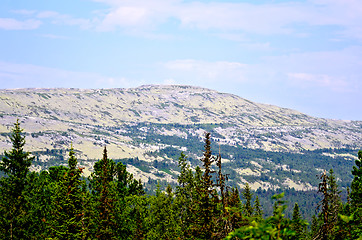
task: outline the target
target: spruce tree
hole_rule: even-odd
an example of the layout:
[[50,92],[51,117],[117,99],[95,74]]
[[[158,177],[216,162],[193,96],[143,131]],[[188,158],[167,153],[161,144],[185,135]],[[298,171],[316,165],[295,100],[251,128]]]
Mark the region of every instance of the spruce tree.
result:
[[73,147],[71,145],[68,162],[68,168],[63,177],[56,186],[55,192],[53,195],[53,219],[51,223],[49,223],[53,232],[53,237],[60,239],[84,239],[87,235],[87,219],[85,219],[85,207],[88,197],[88,192],[85,188],[85,182],[81,180],[82,169],[77,167],[77,161]]
[[299,206],[296,202],[293,209],[293,210],[291,226],[291,229],[295,231],[295,236],[292,238],[296,240],[302,239],[305,239],[306,235],[306,230],[304,222],[300,213]]
[[310,239],[317,239],[318,234],[319,230],[319,219],[315,216],[317,215],[313,215],[312,218],[311,226],[309,236],[310,234]]
[[145,194],[145,193],[141,180],[138,180],[134,179],[133,174],[131,174],[127,171],[126,167],[122,162],[118,162],[115,166],[115,173],[111,173],[115,175],[115,179],[118,197],[122,199],[126,197],[131,195],[135,195],[140,196]]
[[352,227],[352,237],[354,238],[361,237],[362,235],[362,153],[361,149],[358,153],[358,158],[355,162],[356,166],[353,166],[352,175],[353,173],[353,180],[351,184],[351,192],[350,196],[351,200],[351,205],[350,210],[352,214],[353,219],[350,223]]
[[320,177],[321,181],[319,185],[319,191],[323,196],[319,206],[321,210],[318,216],[318,230],[314,237],[316,239],[325,240],[334,239],[336,235],[338,222],[338,216],[341,212],[342,208],[342,205],[340,197],[340,192],[338,189],[338,185],[335,178],[332,168],[327,176],[326,170]]
[[258,222],[257,221],[253,221],[249,224],[237,229],[233,232],[229,233],[226,239],[251,239],[249,240],[262,239],[269,240],[273,239],[277,240],[288,239],[294,239],[295,233],[292,229],[292,225],[290,220],[284,217],[284,213],[283,213],[286,208],[285,202],[280,199],[284,196],[284,193],[278,195],[274,195],[273,198],[277,200],[274,206],[274,215],[266,219],[264,219]]
[[27,176],[27,184],[25,189],[29,214],[29,225],[27,231],[27,235],[29,239],[46,239],[52,236],[53,232],[50,227],[50,223],[54,217],[54,205],[52,201],[54,196],[56,184],[51,180],[49,172],[44,170],[39,173],[34,172],[30,172]]
[[326,172],[324,172],[320,177],[321,180],[318,191],[322,193],[323,197],[321,201],[321,210],[320,217],[322,220],[322,224],[319,229],[319,231],[316,237],[316,239],[325,240],[327,240],[330,229],[330,226],[328,221],[329,213],[329,207],[330,197],[328,189],[328,178]]
[[104,147],[103,158],[99,161],[95,163],[94,167],[94,171],[92,174],[91,183],[91,187],[93,196],[94,206],[95,210],[93,214],[93,234],[99,239],[116,239],[116,233],[117,227],[114,210],[117,195],[115,191],[116,188],[114,180],[115,166],[114,160],[108,159],[106,146]]
[[141,180],[137,180],[133,178],[133,175],[126,171],[126,167],[122,162],[118,162],[115,166],[113,173],[111,173],[115,187],[115,194],[114,196],[116,200],[114,203],[113,213],[117,226],[116,233],[118,238],[122,239],[137,238],[141,236],[145,230],[144,220],[146,215],[149,213],[147,207],[149,203],[147,198],[144,196],[145,194]]
[[355,162],[356,166],[353,166],[352,175],[353,173],[353,180],[351,184],[351,193],[350,195],[352,208],[355,210],[359,208],[362,208],[362,151],[361,149],[358,153],[358,158]]
[[212,155],[211,148],[210,133],[205,133],[205,146],[204,155],[202,159],[203,167],[204,171],[202,175],[200,185],[196,185],[196,190],[199,197],[194,204],[195,204],[196,209],[194,209],[194,213],[196,213],[196,221],[193,227],[194,236],[199,238],[206,239],[211,239],[215,238],[215,221],[219,216],[217,210],[217,204],[219,200],[214,188],[214,185],[212,179],[212,173],[214,173],[211,167],[212,164],[215,160]]
[[253,215],[254,210],[252,204],[252,194],[251,189],[248,183],[246,183],[243,190],[242,195],[244,200],[243,207],[242,205],[243,212],[245,216],[250,217]]
[[152,239],[156,240],[161,239],[177,239],[181,234],[177,219],[176,211],[178,210],[174,208],[174,200],[172,190],[172,188],[168,185],[165,193],[160,190],[160,186],[158,182],[156,192],[156,196],[150,197],[150,204],[149,213],[147,218],[149,230],[147,235],[147,239]]
[[227,192],[229,188],[226,186],[227,176],[222,173],[222,160],[220,152],[220,145],[219,148],[219,155],[217,156],[215,161],[218,168],[217,178],[216,181],[216,185],[219,189],[220,194],[219,207],[221,204],[221,214],[219,214],[219,218],[217,219],[216,220],[216,225],[217,230],[215,236],[216,236],[221,239],[226,237],[228,233],[232,231],[233,229],[231,220],[230,215],[230,211],[226,210],[228,209]]
[[4,151],[4,156],[0,163],[0,170],[4,173],[6,177],[1,178],[0,183],[0,222],[0,235],[2,239],[26,239],[26,226],[27,222],[26,218],[27,212],[25,208],[26,204],[26,199],[24,196],[24,191],[26,184],[26,177],[29,172],[29,168],[34,157],[31,157],[29,152],[24,151],[25,138],[22,134],[23,129],[20,128],[19,118],[17,119],[11,134],[10,139],[12,143],[12,149],[9,151]]
[[228,222],[230,223],[231,227],[231,231],[235,231],[234,230],[239,228],[247,223],[243,217],[242,210],[242,201],[241,203],[239,192],[237,188],[235,187],[236,188],[231,188],[231,190],[226,192],[227,199],[228,209],[227,207],[228,213]]
[[192,171],[189,163],[188,163],[186,155],[182,152],[178,161],[178,165],[180,168],[180,173],[178,176],[178,184],[176,188],[175,194],[176,196],[175,200],[175,204],[178,210],[179,220],[179,225],[181,230],[182,238],[187,239],[192,237],[192,231],[191,226],[195,221],[195,217],[193,213],[193,201],[195,201],[196,187],[196,182]]
[[329,200],[328,217],[328,221],[327,226],[328,224],[330,231],[329,229],[328,239],[335,239],[336,231],[337,233],[338,215],[341,213],[342,209],[342,203],[340,195],[341,191],[338,189],[338,185],[336,179],[334,175],[333,169],[330,169],[328,179],[328,190]]
[[257,195],[254,202],[254,213],[253,215],[256,219],[257,220],[259,221],[262,220],[263,216],[263,211],[260,204],[259,198]]

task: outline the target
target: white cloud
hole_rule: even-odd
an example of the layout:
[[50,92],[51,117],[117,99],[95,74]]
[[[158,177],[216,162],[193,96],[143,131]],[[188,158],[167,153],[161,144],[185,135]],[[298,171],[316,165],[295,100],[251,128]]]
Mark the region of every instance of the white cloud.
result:
[[290,80],[292,80],[294,84],[301,88],[312,87],[319,87],[332,90],[332,91],[339,92],[352,92],[352,86],[349,86],[349,84],[345,78],[340,78],[332,76],[325,74],[320,74],[298,73],[288,73],[287,76],[288,76]]
[[0,18],[0,29],[9,30],[31,30],[36,29],[40,26],[42,22],[38,20],[32,19],[30,19],[22,21],[10,18]]
[[87,29],[91,28],[93,24],[92,20],[80,18],[75,18],[69,15],[63,14],[53,11],[44,11],[37,13],[36,17],[39,19],[48,19],[50,20],[52,24],[67,25],[74,26],[78,26],[83,29]]
[[298,30],[298,25],[315,26],[336,26],[341,28],[340,33],[347,37],[362,38],[362,28],[359,23],[362,22],[362,3],[358,1],[319,0],[315,1],[256,4],[237,2],[231,3],[219,1],[220,2],[208,2],[172,0],[168,1],[158,0],[121,1],[109,0],[95,0],[98,2],[102,2],[110,6],[107,14],[101,18],[99,28],[103,30],[113,30],[118,27],[125,28],[149,28],[153,29],[157,26],[171,19],[175,19],[179,22],[181,27],[207,30],[212,29],[223,31],[226,37],[229,31],[243,31],[251,33],[264,34],[286,34],[305,35]]
[[[312,52],[296,53],[280,56],[274,56],[264,57],[262,62],[256,65],[252,72],[258,71],[264,74],[264,79],[269,79],[270,82],[275,81],[282,82],[287,85],[297,88],[310,89],[319,89],[330,92],[337,92],[356,93],[362,90],[362,82],[359,80],[362,79],[362,62],[360,57],[362,53],[362,47],[356,47],[358,46],[332,51],[326,51]],[[267,75],[264,73],[270,72]]]
[[350,47],[341,50],[299,53],[295,53],[281,56],[273,56],[265,57],[258,63],[250,64],[246,64],[238,62],[218,61],[203,61],[191,59],[186,59],[170,61],[163,64],[167,77],[174,79],[181,83],[188,84],[192,84],[196,83],[202,85],[210,83],[218,83],[220,89],[220,83],[231,86],[252,85],[256,88],[262,86],[262,87],[273,86],[274,90],[278,88],[283,89],[291,88],[295,90],[299,89],[302,91],[323,91],[327,93],[350,93],[355,94],[362,91],[362,62],[360,58],[362,54],[362,47]]
[[[226,38],[238,39],[243,38],[243,33],[254,33],[263,35],[278,34],[293,34],[297,36],[303,36],[308,33],[302,32],[298,26],[337,26],[335,33],[342,37],[362,39],[362,28],[360,24],[362,20],[362,2],[351,0],[312,0],[304,2],[291,2],[255,4],[240,2],[232,2],[216,1],[208,2],[173,0],[166,1],[162,0],[124,0],[120,1],[114,0],[94,0],[108,5],[108,9],[97,12],[97,16],[88,19],[72,17],[72,16],[51,11],[38,12],[36,15],[38,19],[50,19],[53,24],[77,25],[84,29],[95,29],[103,31],[113,31],[119,29],[133,30],[130,33],[140,31],[153,31],[163,24],[172,20],[182,28],[191,29],[214,30],[220,31],[219,36]],[[40,25],[39,20],[27,20],[23,21],[12,19],[2,20],[1,28],[32,29]],[[21,9],[12,11],[22,15],[31,15],[36,13],[31,10]]]
[[168,18],[172,16],[175,1],[170,0],[170,1],[157,0],[149,1],[105,1],[100,0],[99,2],[103,2],[110,5],[111,7],[108,12],[103,16],[99,22],[97,29],[105,31],[114,30],[118,28],[129,28],[152,29],[160,24],[166,22]]

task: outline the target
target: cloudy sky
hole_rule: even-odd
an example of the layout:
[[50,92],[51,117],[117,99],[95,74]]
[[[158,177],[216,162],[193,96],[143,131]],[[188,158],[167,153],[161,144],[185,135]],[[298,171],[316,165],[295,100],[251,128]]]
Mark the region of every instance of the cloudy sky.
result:
[[313,0],[299,1],[277,0],[197,0],[53,0],[2,0],[0,7],[0,88],[57,87],[92,88],[120,88],[135,87],[145,84],[184,84],[204,87],[235,94],[253,101],[292,108],[316,117],[350,120],[362,120],[362,0]]

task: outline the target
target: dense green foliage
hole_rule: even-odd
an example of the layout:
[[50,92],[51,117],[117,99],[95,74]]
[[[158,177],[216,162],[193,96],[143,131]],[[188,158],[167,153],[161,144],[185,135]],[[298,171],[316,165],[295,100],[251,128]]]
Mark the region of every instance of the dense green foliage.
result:
[[27,201],[24,190],[25,190],[27,183],[27,176],[33,157],[29,157],[30,153],[24,151],[23,148],[25,144],[25,138],[21,134],[22,130],[18,119],[14,126],[13,133],[10,137],[12,144],[12,150],[8,152],[4,152],[5,155],[0,163],[0,170],[4,172],[6,176],[0,179],[0,219],[2,227],[0,233],[1,239],[22,239],[26,234],[24,230],[26,227],[26,211]]
[[[0,239],[7,239],[223,239],[358,239],[362,237],[362,151],[360,151],[352,171],[353,179],[351,186],[351,191],[345,204],[341,199],[341,193],[333,170],[320,176],[319,193],[297,192],[293,189],[273,196],[268,201],[273,211],[265,211],[265,201],[261,201],[259,194],[269,195],[273,192],[260,190],[252,192],[247,182],[239,194],[238,188],[228,181],[221,162],[222,154],[213,155],[210,133],[205,133],[203,157],[198,163],[191,161],[181,152],[178,158],[178,169],[177,182],[174,186],[157,184],[154,194],[147,194],[141,181],[134,179],[121,161],[109,159],[105,146],[102,158],[94,164],[94,170],[88,179],[84,178],[73,148],[70,148],[67,166],[53,166],[38,173],[28,171],[35,157],[30,157],[30,153],[24,151],[25,139],[17,120],[10,136],[13,147],[11,151],[5,151],[0,166],[3,176],[0,180]],[[319,195],[321,199],[317,214],[313,218],[310,229],[302,214],[303,210],[298,201],[298,194]],[[284,199],[289,199],[294,206],[290,218],[284,213],[288,206]]]

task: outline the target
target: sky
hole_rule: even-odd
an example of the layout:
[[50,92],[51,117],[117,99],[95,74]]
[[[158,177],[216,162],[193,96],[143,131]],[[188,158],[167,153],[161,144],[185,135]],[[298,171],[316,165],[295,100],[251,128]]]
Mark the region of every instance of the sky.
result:
[[2,0],[0,7],[0,89],[30,88],[126,88],[149,84],[176,84],[197,86],[234,94],[252,101],[290,108],[317,117],[346,120],[362,120],[362,0],[313,0],[299,1],[277,0],[198,0],[36,0]]

